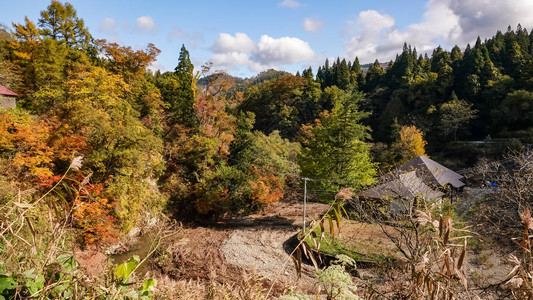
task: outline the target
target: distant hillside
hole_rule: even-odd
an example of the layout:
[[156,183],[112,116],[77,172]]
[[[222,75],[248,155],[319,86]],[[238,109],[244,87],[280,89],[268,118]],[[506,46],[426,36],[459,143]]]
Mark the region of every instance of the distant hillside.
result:
[[[365,64],[361,65],[361,70],[366,74],[367,70],[368,72],[369,67],[373,65],[373,63],[367,63],[369,64]],[[389,62],[385,62],[387,63],[380,63],[380,66],[385,70],[387,70],[389,66]]]
[[[235,91],[245,91],[249,87],[270,80],[278,78],[285,75],[291,75],[291,73],[284,71],[270,69],[265,71],[264,71],[255,76],[248,78],[242,78],[230,75],[226,73],[216,75],[218,79],[228,80],[235,84]],[[209,75],[198,80],[196,84],[200,89],[204,88],[210,80],[212,80],[215,75]]]
[[271,69],[264,71],[255,76],[245,80],[246,84],[249,86],[255,85],[265,81],[278,78],[285,75],[291,75],[291,73],[284,71],[280,71],[272,69]]

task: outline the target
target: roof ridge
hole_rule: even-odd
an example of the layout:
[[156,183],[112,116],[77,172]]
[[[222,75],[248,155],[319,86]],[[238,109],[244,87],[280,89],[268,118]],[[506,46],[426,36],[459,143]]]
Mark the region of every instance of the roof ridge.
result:
[[2,85],[0,85],[0,93],[1,95],[14,96],[19,96],[19,95],[10,90],[4,86]]

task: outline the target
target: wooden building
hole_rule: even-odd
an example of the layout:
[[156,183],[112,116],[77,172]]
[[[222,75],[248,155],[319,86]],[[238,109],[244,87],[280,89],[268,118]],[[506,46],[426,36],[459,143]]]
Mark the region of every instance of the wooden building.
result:
[[16,99],[19,95],[15,93],[5,87],[1,85],[0,86],[0,109],[4,109],[8,108],[9,109],[15,109],[16,107]]

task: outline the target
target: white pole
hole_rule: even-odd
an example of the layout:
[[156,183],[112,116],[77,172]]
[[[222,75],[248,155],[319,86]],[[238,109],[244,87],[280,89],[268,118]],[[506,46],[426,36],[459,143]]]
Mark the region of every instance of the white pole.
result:
[[305,178],[305,177],[303,178],[304,182],[304,196],[303,213],[303,234],[305,237],[306,223],[306,207],[307,189],[307,180],[308,182],[309,178]]

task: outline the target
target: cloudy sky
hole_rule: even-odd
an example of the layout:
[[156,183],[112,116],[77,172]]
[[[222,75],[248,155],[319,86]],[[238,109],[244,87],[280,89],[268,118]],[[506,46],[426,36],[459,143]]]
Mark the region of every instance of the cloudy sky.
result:
[[[234,75],[247,77],[269,68],[274,68],[294,72],[310,66],[315,70],[327,58],[333,59],[339,56],[352,60],[357,56],[361,63],[368,63],[378,59],[383,62],[390,60],[400,51],[404,42],[416,47],[419,52],[429,51],[439,45],[448,49],[458,44],[463,50],[467,43],[472,43],[478,35],[483,39],[492,36],[498,30],[506,31],[508,24],[515,28],[518,23],[529,30],[533,27],[533,0],[412,0],[408,1],[390,0],[365,1],[361,0],[314,1],[298,0],[225,1],[125,0],[71,0],[80,17],[84,19],[93,36],[141,49],[148,43],[153,43],[162,51],[152,69],[171,70],[176,66],[180,47],[182,43],[189,49],[193,63],[198,67],[209,61],[213,62],[216,69],[224,70]],[[45,9],[49,2],[44,0],[1,0],[0,23],[7,25],[23,22],[25,15],[36,22],[40,11]]]

